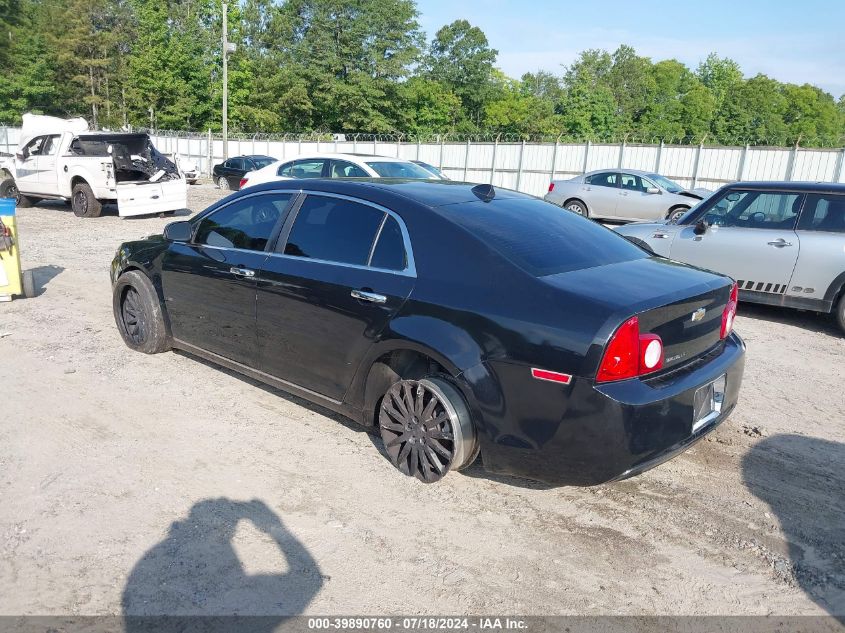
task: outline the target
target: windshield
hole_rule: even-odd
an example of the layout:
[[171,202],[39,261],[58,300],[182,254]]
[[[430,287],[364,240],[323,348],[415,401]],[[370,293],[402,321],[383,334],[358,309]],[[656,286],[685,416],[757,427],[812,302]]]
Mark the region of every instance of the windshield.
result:
[[684,190],[680,185],[669,179],[658,174],[647,174],[647,177],[656,183],[656,184],[670,193],[678,193]]
[[278,162],[275,159],[267,157],[268,158],[254,158],[253,161],[256,167],[256,169],[260,169],[269,165],[273,163]]
[[418,165],[410,162],[391,161],[379,162],[374,161],[365,163],[376,172],[380,177],[389,178],[429,179],[436,179],[434,175]]

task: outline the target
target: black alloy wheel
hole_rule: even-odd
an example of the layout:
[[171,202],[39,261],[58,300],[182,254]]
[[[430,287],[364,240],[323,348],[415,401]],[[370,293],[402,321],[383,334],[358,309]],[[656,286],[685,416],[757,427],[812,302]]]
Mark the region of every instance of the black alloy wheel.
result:
[[146,341],[147,337],[148,322],[149,320],[139,293],[134,287],[127,287],[123,297],[121,308],[121,317],[124,330],[129,339],[135,344],[140,346]]
[[393,464],[404,474],[415,477],[425,483],[436,483],[451,470],[460,470],[472,463],[478,452],[476,434],[464,399],[452,384],[440,377],[431,377],[420,380],[403,380],[392,385],[382,400],[379,416],[380,432],[387,452]]

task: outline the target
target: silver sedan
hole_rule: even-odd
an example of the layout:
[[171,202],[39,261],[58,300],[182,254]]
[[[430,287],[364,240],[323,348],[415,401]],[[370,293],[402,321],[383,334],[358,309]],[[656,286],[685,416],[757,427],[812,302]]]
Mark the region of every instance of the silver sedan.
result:
[[553,180],[550,184],[546,200],[569,210],[591,218],[624,221],[650,220],[679,217],[710,193],[704,190],[686,190],[676,183],[658,174],[635,170],[599,170],[568,180]]

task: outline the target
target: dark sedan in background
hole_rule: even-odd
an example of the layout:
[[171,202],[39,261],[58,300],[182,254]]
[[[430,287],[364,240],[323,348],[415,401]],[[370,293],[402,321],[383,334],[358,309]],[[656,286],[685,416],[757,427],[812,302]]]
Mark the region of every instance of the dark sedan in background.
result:
[[744,344],[732,330],[737,288],[729,278],[655,257],[597,223],[518,192],[448,181],[318,180],[269,182],[227,197],[189,221],[171,223],[162,235],[122,244],[112,264],[113,304],[117,326],[128,347],[148,354],[178,348],[310,400],[379,430],[392,463],[402,472],[429,483],[471,464],[480,452],[487,471],[523,476],[556,484],[589,485],[634,475],[680,452],[715,428],[736,406],[743,372]]
[[244,175],[248,172],[257,170],[277,161],[275,158],[262,155],[248,155],[229,158],[222,163],[218,164],[213,167],[213,179],[219,188],[225,190],[238,191],[240,188],[240,182]]

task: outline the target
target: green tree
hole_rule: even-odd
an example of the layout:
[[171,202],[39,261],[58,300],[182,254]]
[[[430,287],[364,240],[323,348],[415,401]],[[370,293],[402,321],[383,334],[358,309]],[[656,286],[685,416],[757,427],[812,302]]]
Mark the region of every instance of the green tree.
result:
[[493,81],[494,65],[499,51],[490,47],[486,36],[480,28],[473,26],[466,20],[457,20],[438,30],[431,44],[424,64],[426,76],[434,81],[441,82],[460,98],[468,118],[476,122],[480,119],[485,102],[490,98]]
[[438,133],[442,134],[454,131],[461,117],[461,99],[443,84],[423,77],[413,77],[400,85],[398,92],[397,111],[394,116],[399,129],[413,135],[424,136]]

